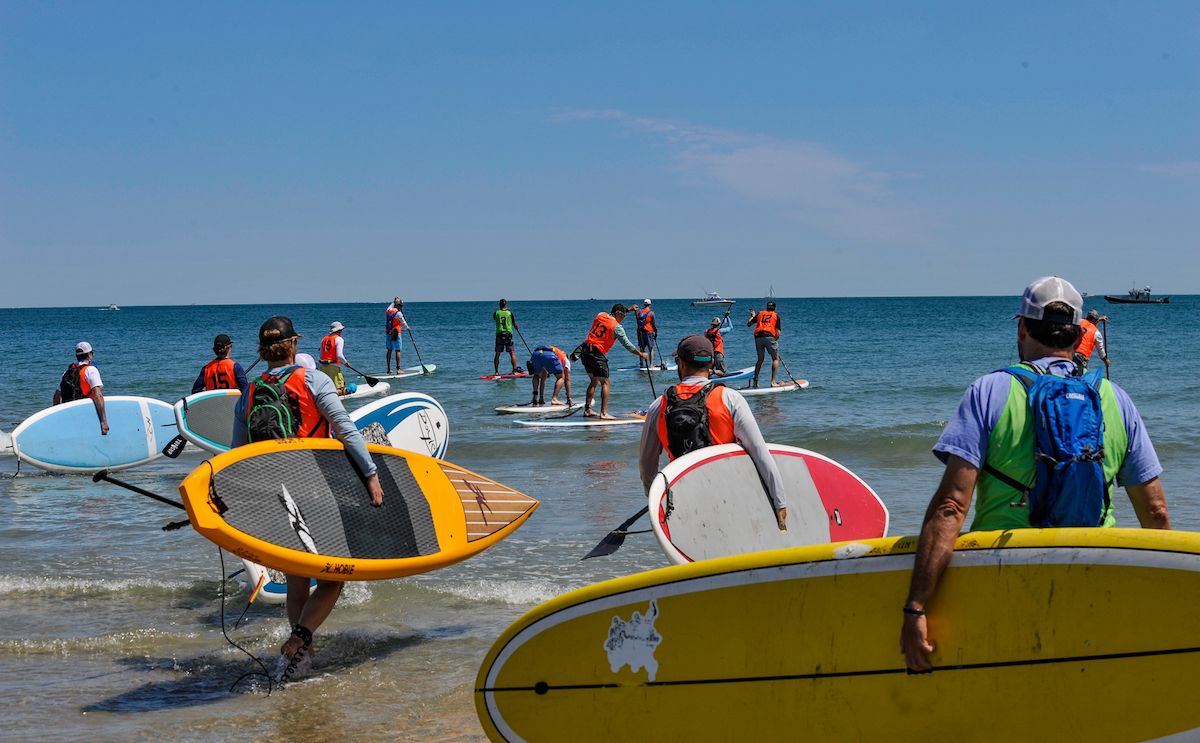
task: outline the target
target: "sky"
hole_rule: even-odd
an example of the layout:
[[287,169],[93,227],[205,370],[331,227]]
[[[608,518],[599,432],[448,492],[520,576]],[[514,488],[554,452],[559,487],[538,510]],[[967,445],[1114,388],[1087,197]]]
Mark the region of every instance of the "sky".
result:
[[597,298],[692,297],[711,289],[732,297],[792,296],[1015,295],[1036,275],[1060,274],[1094,295],[1149,284],[1158,293],[1200,293],[1200,6],[1193,2],[1115,3],[711,3],[705,2],[501,3],[71,3],[0,0],[0,259],[6,270],[0,307],[349,301]]

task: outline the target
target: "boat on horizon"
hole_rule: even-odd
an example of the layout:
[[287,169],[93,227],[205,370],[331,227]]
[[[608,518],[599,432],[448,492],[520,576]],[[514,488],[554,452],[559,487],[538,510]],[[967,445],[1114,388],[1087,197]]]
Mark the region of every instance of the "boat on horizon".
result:
[[695,300],[690,303],[691,306],[732,305],[737,301],[735,300],[722,298],[716,291],[708,291],[701,299]]
[[102,307],[98,309],[105,311],[118,311],[121,309],[117,304],[113,303],[106,307]]
[[1170,296],[1161,297],[1155,298],[1151,296],[1151,288],[1147,286],[1139,289],[1135,287],[1128,291],[1126,296],[1104,295],[1104,298],[1107,302],[1121,304],[1167,304],[1170,300]]

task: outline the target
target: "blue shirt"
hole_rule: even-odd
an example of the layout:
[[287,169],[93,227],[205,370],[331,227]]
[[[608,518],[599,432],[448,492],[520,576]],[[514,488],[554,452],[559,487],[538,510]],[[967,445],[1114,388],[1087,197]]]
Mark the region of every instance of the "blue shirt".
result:
[[[295,374],[305,374],[306,384],[320,413],[329,423],[337,438],[343,443],[348,454],[364,477],[375,473],[377,468],[370,456],[363,438],[346,411],[330,377],[323,373],[311,372],[299,366]],[[234,448],[248,443],[248,432],[246,422],[246,408],[247,396],[243,395],[235,405],[232,444]],[[281,366],[270,369],[268,373],[277,376],[283,374],[290,366]]]
[[[996,371],[975,380],[965,392],[954,416],[947,424],[932,452],[945,464],[950,455],[958,456],[980,470],[986,458],[989,437],[1008,401],[1012,377],[1008,372]],[[1128,434],[1128,447],[1116,481],[1122,486],[1143,484],[1161,475],[1163,469],[1138,411],[1126,392],[1116,385],[1111,384]],[[1071,374],[1076,367],[1073,361],[1056,357],[1048,357],[1033,362],[1038,366],[1062,377]]]

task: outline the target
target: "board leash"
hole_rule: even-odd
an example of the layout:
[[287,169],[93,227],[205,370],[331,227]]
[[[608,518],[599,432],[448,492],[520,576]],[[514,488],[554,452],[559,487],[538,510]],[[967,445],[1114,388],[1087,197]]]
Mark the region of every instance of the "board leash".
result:
[[[224,558],[224,550],[218,547],[221,570],[221,597],[220,617],[222,634],[227,642],[233,647],[250,657],[261,669],[247,672],[238,677],[229,688],[230,694],[245,679],[255,676],[264,676],[267,680],[267,697],[271,694],[274,686],[274,682],[266,665],[261,659],[236,642],[229,636],[226,626],[225,610],[226,602],[226,578]],[[249,602],[242,613],[243,617],[249,608]],[[238,622],[242,621],[240,616]]]

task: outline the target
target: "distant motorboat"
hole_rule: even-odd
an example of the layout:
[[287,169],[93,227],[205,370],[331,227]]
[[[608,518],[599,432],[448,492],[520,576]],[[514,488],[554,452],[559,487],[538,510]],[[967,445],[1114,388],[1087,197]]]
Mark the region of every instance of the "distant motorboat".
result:
[[1141,288],[1133,288],[1128,291],[1126,296],[1104,295],[1104,299],[1110,303],[1127,304],[1167,304],[1170,300],[1170,296],[1160,297],[1157,298],[1151,297],[1151,288],[1148,286]]
[[105,311],[119,311],[120,307],[114,303],[106,307],[99,308],[100,310]]
[[730,305],[734,304],[736,300],[722,298],[716,291],[708,291],[701,299],[690,302],[691,306]]

